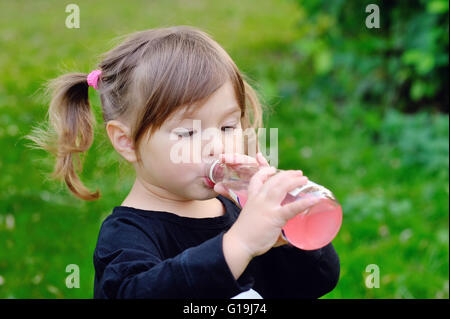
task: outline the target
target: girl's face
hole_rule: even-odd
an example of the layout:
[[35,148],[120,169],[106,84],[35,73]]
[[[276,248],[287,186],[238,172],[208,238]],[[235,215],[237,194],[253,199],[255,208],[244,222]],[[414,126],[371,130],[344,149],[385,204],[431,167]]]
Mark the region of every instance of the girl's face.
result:
[[165,199],[184,200],[203,200],[212,198],[218,195],[206,181],[208,164],[219,158],[221,153],[242,153],[243,148],[242,139],[242,130],[240,118],[241,111],[237,103],[231,82],[227,82],[219,89],[201,106],[193,110],[193,114],[187,115],[183,109],[177,112],[164,123],[148,140],[144,138],[140,148],[143,166],[135,166],[138,177],[143,184],[151,188],[153,193],[157,193]]

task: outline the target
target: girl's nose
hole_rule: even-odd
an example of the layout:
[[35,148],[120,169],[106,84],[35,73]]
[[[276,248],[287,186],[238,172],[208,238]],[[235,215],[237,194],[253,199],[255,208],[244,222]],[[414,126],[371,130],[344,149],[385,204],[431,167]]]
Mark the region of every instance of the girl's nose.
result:
[[208,155],[209,159],[215,159],[213,160],[219,159],[219,155],[223,153],[224,153],[224,144],[223,137],[220,135],[216,134],[207,142],[206,147],[209,147],[209,151]]

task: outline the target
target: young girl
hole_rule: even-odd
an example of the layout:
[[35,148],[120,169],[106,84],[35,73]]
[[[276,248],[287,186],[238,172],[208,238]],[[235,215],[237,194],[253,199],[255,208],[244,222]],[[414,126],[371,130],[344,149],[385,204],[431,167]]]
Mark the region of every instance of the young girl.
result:
[[[72,158],[87,150],[92,145],[94,120],[88,98],[88,89],[91,85],[100,95],[106,131],[115,150],[135,167],[136,179],[128,195],[102,223],[93,259],[95,270],[94,298],[317,298],[331,291],[337,284],[340,270],[339,259],[331,243],[316,251],[303,251],[290,245],[281,238],[281,229],[288,220],[314,203],[314,199],[304,199],[284,206],[280,205],[287,192],[308,182],[301,171],[288,170],[277,174],[260,153],[255,157],[249,156],[247,143],[242,143],[242,134],[231,134],[229,129],[238,131],[261,126],[262,108],[255,92],[224,49],[206,33],[190,26],[176,26],[136,32],[106,54],[98,69],[88,74],[74,73],[63,75],[52,82],[53,95],[49,110],[51,129],[32,139],[42,147],[55,153],[57,160],[53,176],[62,178],[73,193],[84,200],[98,200],[100,192],[90,192],[78,178]],[[221,183],[213,186],[207,176],[207,165],[217,159],[234,166],[249,160],[259,165],[261,169],[251,178],[246,205],[242,209],[230,198]],[[202,153],[200,162],[176,162],[172,159],[174,144],[190,147],[194,137],[207,127],[222,130],[212,138],[212,150]],[[200,120],[201,130],[193,130],[193,119]],[[56,140],[45,140],[53,131]],[[230,141],[233,148],[226,151],[224,146]],[[202,149],[208,141],[202,141]]]

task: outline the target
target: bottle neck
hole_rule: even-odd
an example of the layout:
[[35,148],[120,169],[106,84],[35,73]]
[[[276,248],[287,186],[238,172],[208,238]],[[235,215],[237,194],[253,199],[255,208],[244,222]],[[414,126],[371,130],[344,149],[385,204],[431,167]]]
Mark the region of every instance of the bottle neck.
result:
[[212,163],[209,170],[209,174],[208,176],[211,181],[216,184],[217,183],[221,181],[223,179],[225,164],[219,162],[219,160],[216,160],[216,161]]
[[241,180],[245,181],[249,181],[254,174],[259,170],[258,164],[251,164],[229,165],[217,161],[213,163],[210,169],[209,177],[213,183],[217,183],[222,181],[225,179]]

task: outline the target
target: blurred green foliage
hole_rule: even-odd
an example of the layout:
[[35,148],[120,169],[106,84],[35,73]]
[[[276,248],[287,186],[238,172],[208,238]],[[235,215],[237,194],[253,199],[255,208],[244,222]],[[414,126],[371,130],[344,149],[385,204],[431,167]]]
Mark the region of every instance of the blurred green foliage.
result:
[[[69,71],[89,72],[98,63],[97,56],[111,47],[111,38],[138,30],[168,25],[189,24],[208,31],[230,54],[240,69],[254,80],[253,84],[274,110],[265,115],[265,128],[278,128],[278,166],[282,169],[302,169],[309,178],[333,191],[342,205],[344,214],[343,225],[333,243],[340,257],[341,275],[337,287],[322,298],[449,298],[449,114],[432,111],[448,106],[446,87],[448,63],[441,56],[448,53],[448,1],[373,1],[380,6],[381,29],[367,29],[365,25],[367,1],[260,0],[256,6],[253,1],[228,0],[166,1],[131,0],[127,1],[77,1],[81,12],[81,29],[64,28],[66,3],[55,0],[39,1],[0,1],[0,149],[0,298],[92,298],[94,273],[92,256],[101,223],[115,205],[120,205],[134,183],[134,172],[130,166],[124,165],[110,144],[103,126],[98,94],[90,89],[90,100],[98,123],[92,148],[87,152],[80,178],[91,190],[99,188],[103,196],[96,202],[84,202],[73,197],[65,185],[48,179],[54,160],[44,152],[30,149],[23,138],[35,124],[44,121],[49,102],[41,98],[40,89],[47,80]],[[65,284],[67,264],[77,264],[80,268],[80,289],[69,289]],[[366,268],[371,263],[380,267],[380,288],[370,289],[365,286]],[[423,89],[412,88],[417,80],[434,89],[431,93]],[[418,112],[405,115],[405,110]]]
[[387,111],[384,121],[380,127],[380,140],[398,150],[401,160],[404,165],[413,169],[419,167],[427,174],[445,177],[447,173],[444,168],[448,168],[449,158],[449,127],[448,118],[444,116],[432,117],[428,114],[423,112],[413,116],[405,116],[394,109],[391,109]]
[[[355,100],[385,108],[395,108],[406,111],[415,111],[422,108],[435,109],[448,112],[449,103],[448,86],[449,2],[445,0],[421,0],[401,1],[379,0],[350,1],[340,0],[329,1],[323,0],[296,0],[304,13],[297,26],[301,31],[301,36],[295,44],[299,58],[298,68],[311,71],[302,76],[302,87],[307,90],[311,99],[320,99],[324,94],[338,101],[347,100]],[[366,12],[366,6],[372,3],[378,5],[380,22],[379,28],[368,28],[365,23],[367,18],[373,11]]]

